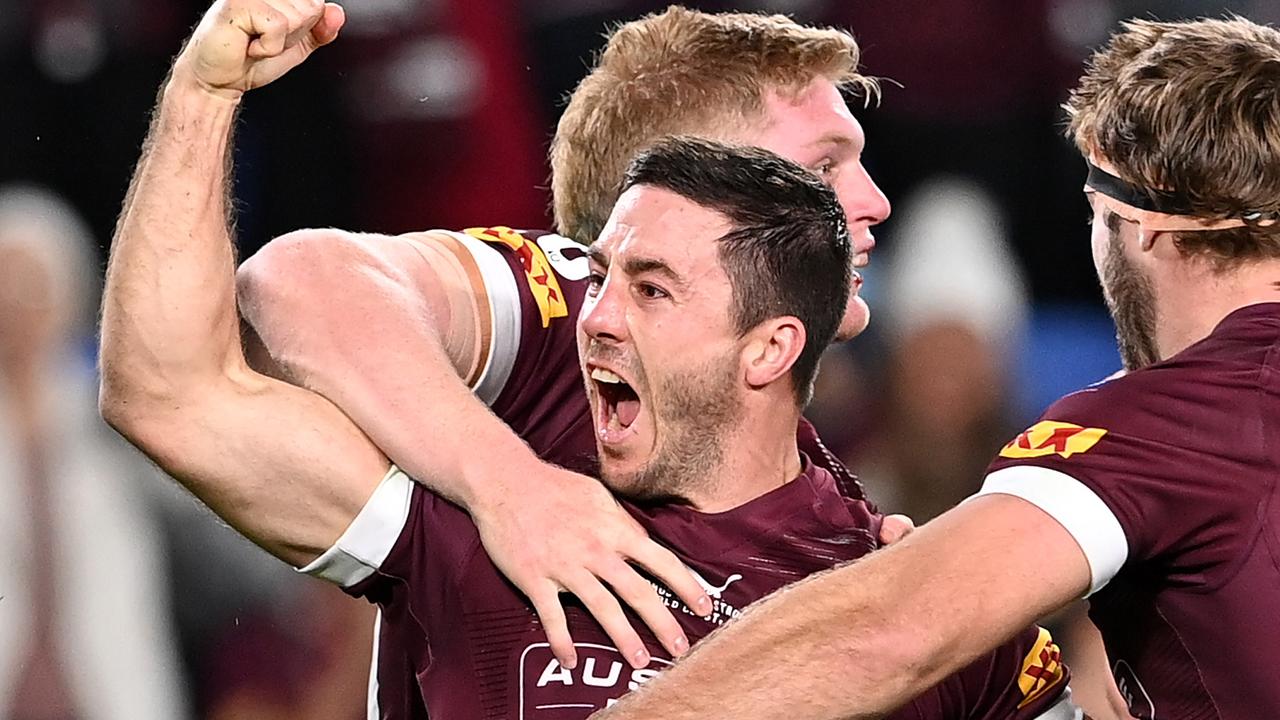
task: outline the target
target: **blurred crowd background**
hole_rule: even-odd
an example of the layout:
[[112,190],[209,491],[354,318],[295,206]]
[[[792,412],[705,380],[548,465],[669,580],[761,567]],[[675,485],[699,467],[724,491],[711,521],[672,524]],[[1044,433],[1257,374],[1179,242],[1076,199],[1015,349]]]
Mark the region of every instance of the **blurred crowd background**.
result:
[[[305,580],[239,539],[123,444],[96,419],[94,311],[110,235],[167,63],[207,4],[202,0],[0,0],[0,718],[27,720],[203,718],[352,720],[363,716],[372,615],[367,607],[318,582]],[[1280,22],[1276,0],[741,0],[686,3],[705,10],[766,10],[851,29],[860,40],[866,72],[886,79],[880,106],[854,109],[867,130],[866,164],[895,205],[893,216],[881,229],[864,291],[874,311],[872,330],[826,357],[811,418],[884,508],[926,521],[974,490],[991,455],[1053,399],[1120,368],[1089,257],[1081,160],[1061,135],[1063,101],[1087,52],[1128,16],[1171,19],[1239,13],[1257,21]],[[564,97],[585,71],[608,26],[666,5],[635,0],[349,0],[344,37],[292,75],[248,100],[236,151],[240,251],[247,257],[276,233],[322,225],[385,232],[495,224],[547,227],[546,148]]]

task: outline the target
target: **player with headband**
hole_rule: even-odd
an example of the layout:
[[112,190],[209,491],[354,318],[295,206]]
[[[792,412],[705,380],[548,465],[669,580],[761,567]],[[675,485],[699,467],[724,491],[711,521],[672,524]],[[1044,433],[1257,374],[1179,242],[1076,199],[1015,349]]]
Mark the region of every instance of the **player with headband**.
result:
[[1068,103],[1070,134],[1090,165],[1086,193],[1093,208],[1092,251],[1128,373],[1061,399],[999,452],[979,494],[882,553],[779,594],[700,647],[686,661],[607,713],[608,718],[789,717],[795,719],[875,717],[1028,622],[1086,595],[1131,715],[1149,720],[1245,720],[1280,717],[1280,689],[1273,662],[1280,635],[1280,356],[1280,39],[1277,29],[1236,18],[1178,23],[1129,21],[1093,59]]

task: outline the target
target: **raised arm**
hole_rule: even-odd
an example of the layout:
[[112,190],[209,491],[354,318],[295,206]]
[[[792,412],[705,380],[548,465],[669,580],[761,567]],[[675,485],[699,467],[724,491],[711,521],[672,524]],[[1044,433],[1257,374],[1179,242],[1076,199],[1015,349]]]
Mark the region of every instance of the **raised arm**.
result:
[[301,566],[332,545],[362,506],[389,467],[385,458],[337,408],[320,396],[250,371],[241,348],[234,293],[234,265],[228,218],[228,170],[234,118],[242,93],[278,78],[336,36],[344,20],[341,8],[314,0],[219,0],[206,14],[167,79],[114,238],[103,307],[101,409],[105,419],[240,532],[285,561]]
[[1090,565],[1075,540],[1057,521],[1029,502],[1006,494],[976,497],[918,529],[901,542],[858,561],[781,590],[699,645],[688,657],[596,717],[614,720],[636,718],[673,720],[754,717],[785,717],[795,720],[831,720],[881,717],[1002,643],[1040,617],[1082,595],[1090,584]]
[[[576,657],[558,597],[562,589],[581,597],[624,654],[640,667],[649,663],[644,646],[607,587],[637,611],[671,653],[680,655],[688,646],[682,630],[651,585],[626,562],[639,563],[680,594],[691,607],[711,607],[703,589],[672,553],[650,540],[598,481],[543,462],[472,391],[463,379],[476,377],[490,350],[478,317],[494,302],[483,281],[466,271],[467,256],[447,234],[435,232],[395,236],[354,234],[333,230],[308,230],[279,237],[242,265],[238,274],[240,309],[284,377],[333,399],[407,474],[471,511],[490,557],[536,606],[557,657],[570,666]],[[484,448],[483,462],[477,462],[476,448]]]

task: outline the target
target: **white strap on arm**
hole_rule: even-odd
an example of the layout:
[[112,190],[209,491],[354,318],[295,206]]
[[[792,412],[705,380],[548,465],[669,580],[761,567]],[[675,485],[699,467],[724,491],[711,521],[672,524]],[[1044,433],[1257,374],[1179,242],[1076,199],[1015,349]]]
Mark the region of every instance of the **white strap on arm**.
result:
[[510,377],[521,343],[522,305],[516,278],[506,260],[498,250],[486,243],[464,233],[448,231],[449,236],[458,241],[468,252],[478,267],[488,300],[492,332],[490,348],[481,372],[472,389],[478,397],[491,406],[498,398]]
[[1017,496],[1035,505],[1059,522],[1077,542],[1090,565],[1091,577],[1090,595],[1104,587],[1128,559],[1129,546],[1123,528],[1107,504],[1089,487],[1064,472],[1031,465],[1017,465],[989,473],[977,495],[1004,494]]
[[359,513],[331,548],[299,571],[334,583],[344,587],[349,587],[367,578],[380,568],[403,531],[408,518],[414,483],[411,479],[393,465]]

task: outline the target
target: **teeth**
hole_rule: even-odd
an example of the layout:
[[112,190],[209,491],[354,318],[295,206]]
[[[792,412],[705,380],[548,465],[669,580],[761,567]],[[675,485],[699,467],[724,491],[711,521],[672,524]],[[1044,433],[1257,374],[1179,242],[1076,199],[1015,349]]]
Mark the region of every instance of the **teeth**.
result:
[[605,383],[616,384],[623,384],[625,381],[618,375],[610,371],[599,368],[594,368],[591,373],[592,379]]

